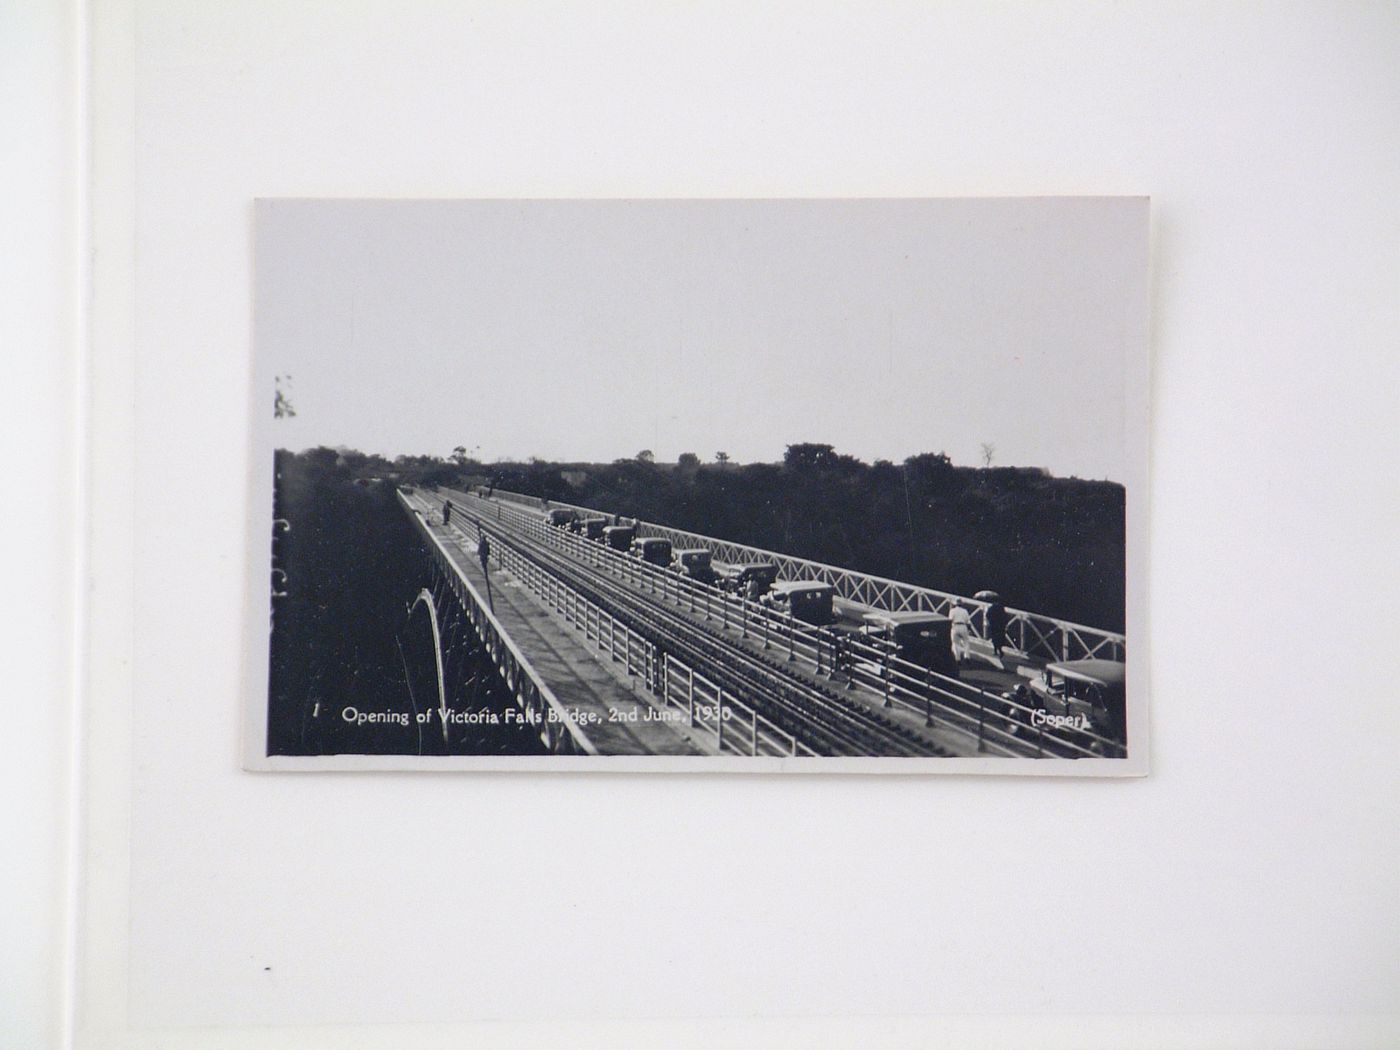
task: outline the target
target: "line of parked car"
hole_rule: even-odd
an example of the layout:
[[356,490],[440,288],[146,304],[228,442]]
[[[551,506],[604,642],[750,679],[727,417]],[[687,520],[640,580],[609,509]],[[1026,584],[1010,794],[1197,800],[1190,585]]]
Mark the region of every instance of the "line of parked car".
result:
[[[830,629],[840,637],[858,636],[907,663],[956,678],[960,668],[952,648],[952,621],[948,616],[932,611],[866,611],[858,621],[841,617],[835,606],[836,588],[825,582],[780,580],[778,564],[762,561],[715,564],[709,548],[674,548],[670,539],[637,536],[635,524],[624,524],[619,517],[585,516],[571,509],[555,508],[547,511],[549,525],[565,529],[685,577],[761,603],[802,623]],[[1079,728],[1122,742],[1125,735],[1125,683],[1123,663],[1109,660],[1089,659],[1053,662],[1038,671],[1022,670],[1021,674],[1029,679],[1021,688],[1003,695],[1042,716],[1046,726],[1064,731]]]
[[780,581],[778,564],[764,560],[715,564],[709,548],[674,548],[670,540],[658,537],[637,537],[635,525],[604,516],[585,516],[569,508],[553,508],[546,512],[549,524],[581,535],[698,582],[715,586],[724,593],[743,596],[809,625],[828,628],[842,635],[855,635],[888,647],[897,658],[956,677],[958,668],[951,649],[951,620],[935,612],[867,612],[859,622],[841,618],[835,607],[836,587],[820,581]]

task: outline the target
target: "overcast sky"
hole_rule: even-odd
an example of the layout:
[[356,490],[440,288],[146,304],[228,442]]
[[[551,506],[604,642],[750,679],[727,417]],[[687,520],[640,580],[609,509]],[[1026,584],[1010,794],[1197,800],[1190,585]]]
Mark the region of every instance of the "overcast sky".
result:
[[1147,205],[1143,198],[901,201],[481,201],[447,202],[260,201],[257,210],[255,336],[261,380],[287,373],[296,417],[271,423],[278,448],[348,445],[368,452],[448,454],[459,444],[481,457],[608,461],[651,448],[660,462],[690,451],[709,461],[721,449],[739,462],[780,460],[788,443],[820,441],[868,461],[945,450],[958,464],[979,464],[981,443],[995,444],[997,465],[1045,466],[1056,474],[1124,480],[1124,352],[1141,352],[1146,323]]

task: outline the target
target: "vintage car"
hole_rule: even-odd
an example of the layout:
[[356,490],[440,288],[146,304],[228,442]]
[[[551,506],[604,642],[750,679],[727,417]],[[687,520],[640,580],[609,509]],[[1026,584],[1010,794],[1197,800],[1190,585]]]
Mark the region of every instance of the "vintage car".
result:
[[1125,733],[1125,665],[1118,661],[1102,659],[1082,659],[1048,664],[1040,674],[1028,682],[1034,706],[1050,715],[1046,723],[1049,728],[1085,730],[1121,742]]
[[675,551],[672,567],[687,577],[703,583],[713,583],[716,579],[716,574],[712,564],[712,552],[707,548],[688,548]]
[[580,532],[586,538],[592,540],[598,540],[602,539],[604,531],[608,526],[608,519],[601,517],[591,517],[580,520]]
[[734,563],[716,568],[718,583],[722,590],[754,600],[761,598],[777,580],[778,565],[768,562]]
[[632,542],[630,552],[644,561],[662,567],[669,566],[672,555],[672,545],[670,540],[656,537],[637,538]]
[[577,516],[576,512],[570,509],[560,508],[556,508],[548,511],[547,520],[550,525],[556,527],[566,527],[576,520]]
[[625,552],[629,550],[635,537],[635,526],[614,525],[606,527],[602,530],[604,542],[611,548]]
[[835,589],[832,585],[817,581],[783,581],[775,584],[763,600],[777,611],[786,613],[796,620],[819,626],[830,624],[837,618],[834,607]]
[[864,614],[861,631],[867,638],[888,647],[894,656],[909,663],[952,677],[958,677],[958,665],[951,648],[951,620],[942,614],[925,611],[908,611],[894,612],[880,611]]

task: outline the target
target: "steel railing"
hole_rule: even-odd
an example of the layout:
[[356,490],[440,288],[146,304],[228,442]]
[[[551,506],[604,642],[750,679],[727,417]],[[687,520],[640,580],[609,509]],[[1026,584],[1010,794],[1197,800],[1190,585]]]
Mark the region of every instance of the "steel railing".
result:
[[716,749],[722,752],[726,747],[741,754],[783,756],[813,756],[817,753],[726,690],[670,653],[663,655],[662,699],[665,704],[685,712],[690,726],[705,728],[714,734]]

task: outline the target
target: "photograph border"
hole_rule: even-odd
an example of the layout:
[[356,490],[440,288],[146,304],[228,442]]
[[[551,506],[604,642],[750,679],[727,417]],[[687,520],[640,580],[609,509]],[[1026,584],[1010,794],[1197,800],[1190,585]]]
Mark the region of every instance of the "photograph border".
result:
[[[244,672],[245,713],[241,749],[243,768],[261,772],[345,772],[424,771],[616,773],[972,775],[1114,778],[1147,776],[1150,770],[1148,583],[1150,568],[1148,510],[1150,505],[1152,210],[1148,196],[1087,196],[898,198],[916,201],[1138,201],[1146,212],[1140,284],[1130,281],[1121,309],[1137,323],[1127,333],[1122,351],[1124,372],[1125,614],[1127,693],[1126,717],[1127,753],[1123,758],[831,756],[827,757],[484,755],[431,756],[399,754],[268,755],[267,744],[270,698],[268,691],[269,650],[260,627],[268,615],[267,570],[271,564],[273,453],[277,447],[268,402],[281,366],[254,345],[248,412],[250,518],[247,553],[247,662]],[[452,204],[460,201],[438,198],[263,198],[249,204],[255,222],[260,203],[413,204]],[[894,198],[704,198],[560,197],[544,203],[614,201],[662,202],[703,200],[710,202],[889,200]],[[249,287],[250,314],[257,308]]]

